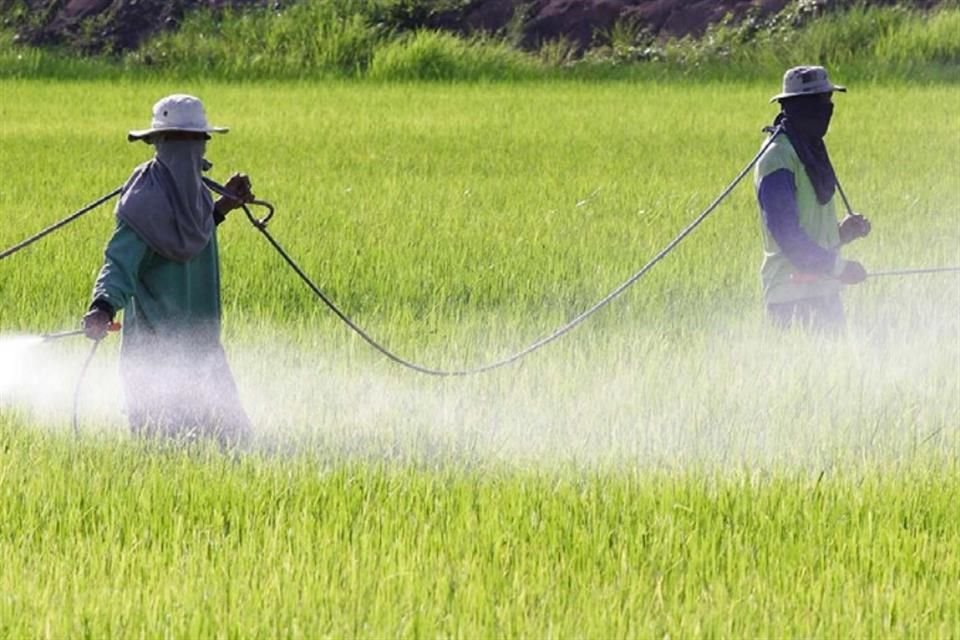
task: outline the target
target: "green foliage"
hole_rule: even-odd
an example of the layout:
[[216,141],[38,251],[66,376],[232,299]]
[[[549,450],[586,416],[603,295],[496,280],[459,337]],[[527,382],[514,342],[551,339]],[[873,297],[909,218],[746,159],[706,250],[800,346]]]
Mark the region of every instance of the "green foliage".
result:
[[[279,10],[197,11],[188,15],[178,30],[158,35],[121,59],[100,59],[79,64],[75,56],[13,46],[8,33],[0,44],[0,76],[50,75],[62,77],[115,75],[129,71],[230,79],[364,77],[399,79],[483,80],[565,76],[595,79],[685,75],[716,79],[759,78],[799,63],[822,63],[852,79],[895,77],[918,81],[960,81],[960,8],[948,3],[929,13],[903,6],[884,7],[840,4],[827,11],[815,3],[794,2],[777,15],[762,20],[757,11],[736,22],[730,17],[708,28],[703,37],[664,41],[655,39],[636,22],[621,19],[609,31],[596,34],[594,45],[581,55],[573,44],[562,39],[540,44],[538,51],[521,51],[520,43],[527,7],[520,4],[513,22],[500,34],[480,38],[442,33],[422,27],[437,15],[463,9],[460,0],[424,5],[413,0],[303,0]],[[86,28],[96,32],[100,27],[92,21]]]
[[102,59],[81,57],[58,50],[52,49],[21,46],[14,44],[14,33],[0,29],[0,77],[25,78],[78,78],[95,79],[121,76],[124,70],[116,65]]
[[[445,381],[418,378],[373,355],[313,300],[238,211],[220,227],[226,347],[258,430],[257,452],[237,455],[129,441],[116,407],[104,418],[86,411],[102,393],[116,401],[116,339],[102,345],[81,398],[83,436],[75,442],[63,414],[43,412],[70,401],[86,343],[44,346],[63,363],[43,383],[39,408],[0,401],[0,637],[812,637],[951,636],[960,617],[956,583],[960,570],[960,389],[957,375],[960,289],[939,276],[871,281],[845,291],[851,334],[843,340],[772,332],[763,323],[756,272],[760,257],[755,196],[748,179],[701,228],[627,294],[581,329],[517,366],[489,376]],[[9,245],[119,185],[151,150],[125,141],[126,130],[146,125],[155,98],[178,89],[202,96],[212,121],[232,127],[207,147],[215,178],[246,170],[257,193],[279,207],[270,229],[343,308],[394,348],[432,363],[457,365],[485,360],[540,336],[617,285],[677,233],[756,152],[781,73],[754,82],[298,83],[233,83],[183,77],[116,81],[0,80],[0,248]],[[955,264],[960,176],[956,171],[956,85],[859,84],[838,99],[829,148],[849,196],[875,223],[872,236],[844,250],[871,268]],[[114,223],[108,206],[0,264],[0,328],[28,333],[76,326]],[[14,366],[16,376],[30,374],[29,361]]]
[[885,29],[873,45],[873,51],[878,60],[901,69],[913,69],[922,66],[923,61],[952,66],[960,65],[960,39],[957,35],[960,31],[960,11],[939,11],[924,21],[907,21],[895,28]]
[[638,21],[634,19],[623,19],[616,21],[609,30],[596,34],[595,38],[596,46],[586,53],[588,57],[597,60],[607,60],[616,65],[658,60],[661,56],[661,50],[656,44],[654,36]]
[[918,74],[958,80],[957,63],[960,59],[960,35],[956,28],[960,15],[955,9],[943,8],[928,15],[903,7],[864,7],[860,5],[815,15],[801,4],[764,22],[752,17],[738,23],[728,19],[711,26],[702,38],[673,41],[664,45],[663,58],[667,64],[679,68],[715,68],[718,63],[726,64],[737,74],[755,75],[759,70],[764,73],[800,64],[820,64],[845,73],[852,77],[871,79],[895,76],[909,78]]
[[158,36],[128,58],[127,64],[153,66],[182,73],[209,74],[232,78],[353,76],[362,74],[369,65],[376,46],[384,34],[381,28],[370,21],[366,14],[366,2],[344,0],[340,2],[306,2],[294,4],[280,12],[263,10],[238,13],[230,12],[216,15],[210,12],[192,13],[177,32]]
[[420,0],[380,0],[368,3],[373,21],[386,25],[390,28],[399,31],[415,31],[423,28],[440,14],[455,14],[469,5],[471,0],[431,0],[427,2]]
[[433,31],[419,31],[407,37],[389,42],[377,50],[368,77],[377,80],[443,80],[447,81],[512,80],[533,76],[537,69],[535,61],[504,44],[480,39],[464,40],[445,33]]
[[[621,281],[715,194],[756,150],[760,130],[777,112],[765,100],[779,90],[781,71],[759,83],[627,83],[476,87],[319,83],[275,88],[213,83],[188,78],[109,83],[4,81],[0,118],[4,125],[0,161],[0,207],[8,221],[0,230],[0,246],[12,245],[28,228],[41,227],[122,183],[131,168],[148,157],[149,147],[123,143],[126,131],[147,126],[150,107],[158,97],[173,90],[194,92],[206,100],[211,118],[232,127],[231,133],[211,141],[210,156],[220,173],[243,168],[265,187],[257,192],[279,203],[277,234],[290,240],[293,253],[308,252],[306,268],[320,275],[346,309],[388,328],[405,316],[435,319],[437,329],[472,328],[457,315],[463,307],[525,325],[534,333],[591,304],[601,292]],[[922,230],[952,233],[951,218],[930,213],[955,201],[958,176],[952,169],[956,141],[950,130],[925,129],[925,122],[949,123],[957,95],[949,88],[864,86],[837,75],[852,91],[838,100],[837,126],[831,132],[832,150],[848,190],[865,194],[856,206],[894,216],[928,219],[908,246],[891,245],[889,256],[867,244],[869,262],[908,263],[927,250]],[[0,264],[4,295],[19,300],[29,296],[32,282],[50,297],[20,307],[0,306],[0,326],[24,330],[37,321],[47,327],[70,322],[87,291],[111,222],[106,210],[26,253]],[[716,302],[739,307],[755,302],[755,234],[739,231],[744,221],[754,224],[755,205],[749,188],[741,187],[725,211],[741,211],[740,217],[718,215],[718,232],[730,239],[729,260],[708,268],[666,274],[635,300],[626,315],[675,322],[663,303],[668,299],[702,305],[716,278],[733,284]],[[234,298],[236,318],[263,318],[270,324],[309,327],[322,312],[309,303],[298,283],[281,276],[273,287],[273,260],[239,219],[224,232],[243,248],[224,252],[227,265],[263,268],[263,282],[239,278],[226,288]],[[897,121],[878,145],[864,148],[859,141],[873,139],[872,124]],[[27,257],[61,255],[68,257],[54,270]],[[19,264],[37,265],[29,280],[12,279]],[[892,140],[910,140],[910,150],[899,148],[896,163],[889,155]],[[415,324],[401,331],[421,345]],[[589,229],[591,242],[579,242],[579,229]],[[65,114],[62,105],[83,105]]]
[[148,62],[167,68],[237,78],[263,77],[276,78],[368,75],[375,79],[476,80],[513,79],[530,74],[536,68],[532,59],[500,42],[480,39],[465,40],[446,33],[422,31],[392,36],[355,4],[309,2],[295,5],[281,13],[260,13],[228,14],[216,19],[209,13],[194,14],[178,32],[154,40],[131,58],[134,63]]
[[0,13],[3,17],[2,28],[10,28],[21,25],[32,26],[46,24],[59,8],[57,3],[49,3],[45,6],[33,7],[25,0],[1,0],[0,5]]
[[567,38],[563,37],[548,41],[542,44],[537,51],[537,58],[546,66],[552,68],[565,68],[574,66],[579,58],[579,54],[576,44],[572,42]]
[[959,608],[952,586],[960,569],[958,522],[960,515],[960,472],[955,463],[852,475],[764,477],[756,475],[586,474],[405,469],[373,464],[330,467],[299,457],[282,461],[249,457],[231,461],[207,451],[181,451],[113,444],[72,446],[61,439],[31,435],[6,422],[0,428],[0,550],[5,560],[0,566],[0,629],[6,637],[362,637],[526,637],[554,633],[561,637],[821,636],[951,635]]

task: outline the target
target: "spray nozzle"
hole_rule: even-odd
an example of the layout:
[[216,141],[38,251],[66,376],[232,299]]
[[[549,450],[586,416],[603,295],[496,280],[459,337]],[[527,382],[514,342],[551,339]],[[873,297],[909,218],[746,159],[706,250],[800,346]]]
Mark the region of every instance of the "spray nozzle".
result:
[[[86,331],[83,329],[45,334],[41,336],[43,341],[48,342],[70,337],[84,335]],[[112,333],[119,331],[122,327],[121,323],[113,321],[107,326],[107,331]]]

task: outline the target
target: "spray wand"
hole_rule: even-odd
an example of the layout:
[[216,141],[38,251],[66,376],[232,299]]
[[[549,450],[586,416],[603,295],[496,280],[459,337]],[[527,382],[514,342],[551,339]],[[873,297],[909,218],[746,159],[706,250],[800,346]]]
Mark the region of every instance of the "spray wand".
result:
[[[943,266],[935,267],[892,269],[868,272],[865,277],[869,278],[939,273],[955,273],[960,272],[960,266]],[[821,279],[821,275],[799,272],[791,275],[791,281],[798,283],[808,283],[815,282]],[[858,215],[854,211],[838,179],[836,179],[836,186],[845,208],[850,216],[854,216]]]
[[876,277],[924,274],[937,273],[960,272],[960,266],[946,266],[944,267],[918,268],[898,269],[868,272],[867,277],[872,278]]
[[[85,329],[78,329],[59,332],[55,332],[41,335],[40,338],[45,342],[49,342],[71,337],[83,335],[85,334]],[[122,327],[121,323],[113,322],[108,326],[107,332],[118,332]]]

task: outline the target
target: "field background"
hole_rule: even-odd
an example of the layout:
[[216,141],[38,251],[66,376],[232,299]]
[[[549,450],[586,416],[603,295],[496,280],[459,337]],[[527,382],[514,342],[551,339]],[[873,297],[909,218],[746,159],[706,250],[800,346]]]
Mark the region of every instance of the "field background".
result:
[[[258,432],[254,452],[237,457],[128,442],[118,408],[116,342],[106,343],[83,390],[83,438],[75,443],[69,429],[71,395],[86,348],[82,341],[34,349],[0,365],[27,381],[0,398],[0,636],[560,636],[954,636],[960,626],[959,554],[960,287],[953,275],[874,280],[845,293],[851,330],[842,341],[773,333],[765,325],[759,298],[759,229],[749,178],[693,236],[640,283],[588,324],[517,366],[470,379],[438,380],[406,372],[373,353],[322,309],[238,213],[220,228],[226,344]],[[248,171],[258,195],[278,205],[272,232],[348,313],[402,354],[430,365],[459,368],[502,356],[546,333],[626,279],[700,211],[757,152],[780,77],[751,82],[526,82],[509,84],[229,83],[186,81],[0,81],[0,247],[5,247],[121,184],[150,149],[124,142],[127,130],[147,125],[151,104],[162,94],[183,90],[203,97],[211,120],[233,128],[207,147],[216,177]],[[960,91],[952,84],[913,85],[853,82],[838,104],[828,142],[839,176],[855,207],[871,216],[875,233],[848,251],[870,269],[960,264]],[[70,329],[81,316],[113,222],[109,206],[0,265],[0,326],[5,334]]]

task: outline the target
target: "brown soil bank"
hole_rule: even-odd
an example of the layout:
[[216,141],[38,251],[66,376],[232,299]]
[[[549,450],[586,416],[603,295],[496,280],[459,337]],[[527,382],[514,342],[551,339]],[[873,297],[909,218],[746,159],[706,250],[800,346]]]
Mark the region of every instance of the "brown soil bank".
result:
[[[525,49],[534,49],[548,41],[564,38],[581,52],[590,46],[596,34],[610,29],[619,20],[629,20],[657,37],[678,37],[702,34],[707,26],[730,15],[736,20],[749,16],[766,17],[795,2],[800,10],[812,13],[847,3],[835,0],[424,0],[395,3],[386,14],[390,26],[399,30],[434,28],[461,34],[511,32]],[[0,0],[5,26],[16,28],[18,40],[38,46],[63,45],[88,53],[121,52],[134,49],[146,38],[157,31],[176,28],[186,12],[200,8],[212,9],[258,7],[280,10],[292,2],[277,0],[13,0]],[[916,8],[930,8],[939,2],[921,1],[908,3]],[[895,0],[875,0],[864,4],[896,4]]]

